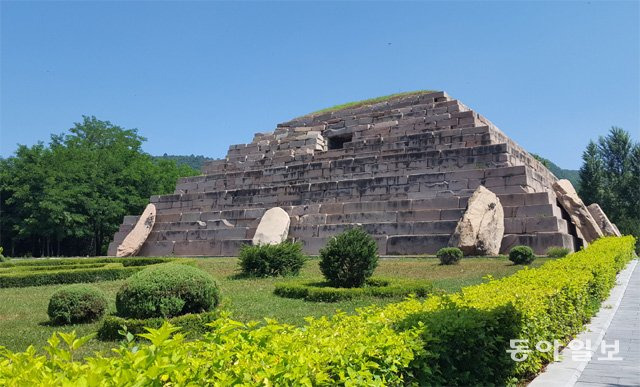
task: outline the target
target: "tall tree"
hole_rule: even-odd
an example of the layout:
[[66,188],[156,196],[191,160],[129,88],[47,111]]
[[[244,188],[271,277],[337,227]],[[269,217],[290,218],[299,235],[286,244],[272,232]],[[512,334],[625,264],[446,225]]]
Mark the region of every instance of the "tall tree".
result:
[[613,126],[607,136],[599,138],[598,143],[590,142],[583,154],[584,163],[580,171],[581,183],[580,196],[587,204],[598,202],[610,219],[617,224],[622,233],[634,235],[638,240],[637,247],[640,247],[640,144],[633,142],[628,132]]
[[599,150],[595,142],[590,141],[582,156],[583,164],[579,171],[580,183],[579,193],[584,202],[589,204],[603,201],[602,200],[603,186],[604,181],[603,178],[604,173],[602,159],[601,161]]

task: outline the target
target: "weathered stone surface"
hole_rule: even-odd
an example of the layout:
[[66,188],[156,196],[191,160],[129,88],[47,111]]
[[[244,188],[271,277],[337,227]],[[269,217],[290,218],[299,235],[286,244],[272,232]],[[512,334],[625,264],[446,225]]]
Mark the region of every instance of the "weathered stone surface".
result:
[[[224,159],[210,161],[202,169],[202,175],[180,178],[173,194],[154,196],[150,200],[157,208],[156,225],[140,250],[139,255],[234,255],[243,243],[250,243],[253,236],[260,240],[264,227],[257,229],[264,214],[269,208],[280,207],[290,215],[289,238],[302,242],[306,253],[316,253],[329,238],[359,223],[377,240],[380,254],[398,254],[431,253],[447,244],[466,208],[469,198],[479,186],[487,187],[500,198],[506,220],[502,245],[523,242],[543,251],[551,245],[575,248],[581,232],[564,220],[552,188],[556,178],[547,169],[485,118],[442,91],[395,98],[380,103],[297,118],[277,125],[272,132],[257,133],[249,144],[232,145]],[[114,253],[137,222],[137,216],[128,216],[108,249]],[[280,242],[285,228],[273,238]]]
[[254,245],[263,244],[276,244],[285,241],[288,235],[290,223],[290,218],[286,211],[279,207],[274,207],[265,212],[261,219],[254,236],[252,242]]
[[447,235],[400,235],[398,236],[389,236],[387,243],[387,254],[392,255],[409,255],[434,254],[441,248],[446,246],[449,236]]
[[609,220],[607,216],[601,208],[598,203],[593,203],[587,207],[589,212],[595,220],[598,225],[603,233],[607,236],[621,236],[620,232],[614,224]]
[[469,199],[467,207],[462,217],[459,221],[454,232],[449,241],[450,246],[457,247],[461,249],[465,255],[497,255],[499,252],[504,232],[504,212],[499,198],[492,192],[483,186],[479,186]]
[[604,235],[598,224],[578,195],[570,181],[562,178],[553,184],[553,188],[556,194],[558,201],[570,216],[571,221],[576,227],[585,241],[589,243]]
[[618,235],[622,235],[617,226],[615,223],[611,223],[611,224],[614,229],[616,234]]
[[148,237],[155,223],[156,213],[156,208],[154,204],[148,204],[143,213],[138,220],[134,227],[124,239],[117,249],[116,256],[119,257],[124,257],[133,256],[137,254]]

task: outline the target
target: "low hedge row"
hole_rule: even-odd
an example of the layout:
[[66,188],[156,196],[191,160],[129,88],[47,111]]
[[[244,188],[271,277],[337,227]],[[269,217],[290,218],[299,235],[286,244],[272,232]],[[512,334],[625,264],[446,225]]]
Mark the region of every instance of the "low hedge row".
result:
[[306,281],[298,280],[276,283],[274,293],[282,297],[304,299],[308,301],[325,302],[335,302],[360,298],[369,296],[382,298],[399,297],[407,296],[411,294],[415,295],[419,297],[424,297],[433,291],[433,285],[429,282],[413,280],[379,278],[373,277],[365,281],[365,286],[357,288],[343,288],[333,287],[327,282]]
[[[56,284],[61,284],[105,281],[126,278],[143,269],[145,265],[173,262],[184,264],[194,264],[193,260],[186,259],[136,258],[124,259],[120,258],[108,259],[101,258],[99,259],[86,259],[86,265],[82,265],[83,259],[73,259],[67,260],[74,263],[59,263],[64,259],[30,260],[35,270],[28,270],[29,265],[24,262],[15,263],[18,270],[0,272],[0,288],[38,286]],[[47,266],[38,261],[50,262],[52,266]],[[41,270],[46,267],[51,267],[51,270]],[[106,262],[103,266],[99,261]],[[99,262],[101,267],[95,267]]]
[[[116,355],[100,356],[81,361],[70,361],[72,351],[64,349],[54,339],[46,357],[33,348],[18,353],[0,349],[0,384],[73,384],[95,381],[110,385],[208,385],[334,385],[338,384],[363,385],[502,385],[539,371],[552,354],[532,351],[524,362],[511,362],[508,352],[510,339],[527,339],[531,348],[540,340],[566,340],[579,332],[615,283],[616,274],[632,258],[635,242],[633,237],[599,239],[584,250],[545,264],[538,269],[523,269],[512,276],[465,288],[457,294],[431,297],[424,301],[413,299],[381,307],[363,308],[355,315],[337,314],[330,318],[308,318],[306,326],[296,327],[267,320],[265,325],[245,324],[223,317],[210,324],[212,329],[202,340],[186,341],[182,335],[171,335],[177,329],[167,324],[144,335],[152,344],[118,348]],[[65,341],[73,343],[76,338],[60,334]]]
[[66,270],[83,269],[104,267],[108,263],[91,263],[89,264],[79,264],[69,265],[59,266],[61,265],[47,266],[42,265],[32,266],[23,265],[12,267],[0,268],[0,274],[7,273],[24,272],[47,271],[58,271],[62,269]]
[[100,340],[107,341],[114,341],[124,339],[121,333],[126,326],[126,332],[136,335],[142,334],[147,332],[144,328],[159,328],[167,321],[174,326],[181,328],[181,332],[188,338],[192,338],[200,336],[211,328],[207,326],[220,317],[220,311],[212,311],[195,314],[188,314],[172,318],[168,320],[163,318],[137,319],[129,319],[116,316],[109,316],[105,317],[101,326],[98,330],[97,336]]
[[80,265],[105,263],[120,263],[124,266],[144,266],[152,264],[170,262],[181,258],[158,258],[136,257],[100,257],[98,258],[61,258],[21,259],[17,258],[10,261],[0,263],[0,268],[8,267],[27,266],[59,266]]

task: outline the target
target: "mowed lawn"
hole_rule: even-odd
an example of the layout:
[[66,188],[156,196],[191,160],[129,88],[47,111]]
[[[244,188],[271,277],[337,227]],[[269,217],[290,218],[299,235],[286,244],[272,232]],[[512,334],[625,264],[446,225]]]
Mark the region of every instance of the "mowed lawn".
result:
[[[198,258],[197,263],[200,268],[210,273],[216,280],[220,288],[222,300],[221,308],[232,313],[232,318],[245,322],[267,318],[298,325],[304,324],[304,316],[330,316],[338,310],[352,314],[357,308],[374,304],[382,305],[401,300],[372,298],[334,303],[319,303],[278,297],[273,294],[274,284],[284,278],[237,278],[237,258]],[[0,289],[0,345],[15,351],[24,350],[31,344],[39,348],[43,347],[53,332],[74,330],[81,336],[97,331],[100,323],[65,326],[48,326],[47,302],[54,291],[65,285],[50,286]],[[492,258],[465,258],[458,265],[442,266],[436,258],[381,258],[375,276],[431,280],[438,292],[454,292],[465,286],[481,283],[488,274],[496,278],[510,275],[524,267],[514,265],[504,257]],[[109,313],[115,312],[115,295],[124,280],[93,283],[107,294],[110,302]],[[117,343],[99,341],[93,338],[77,355],[84,356],[114,347]],[[299,278],[321,280],[322,276],[318,266],[319,259],[311,259],[303,269]],[[530,267],[536,267],[544,263],[548,258],[538,258]]]

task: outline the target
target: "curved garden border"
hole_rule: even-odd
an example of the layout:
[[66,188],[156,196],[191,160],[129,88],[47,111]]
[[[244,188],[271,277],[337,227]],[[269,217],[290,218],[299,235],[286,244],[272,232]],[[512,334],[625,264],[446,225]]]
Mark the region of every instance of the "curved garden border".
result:
[[357,288],[343,288],[333,287],[327,282],[321,282],[309,280],[295,280],[275,284],[274,294],[287,298],[292,298],[303,299],[307,301],[326,302],[336,302],[346,300],[362,298],[368,296],[382,298],[398,297],[407,296],[412,294],[421,297],[426,296],[432,292],[433,286],[431,282],[414,280],[396,279],[373,277],[366,281],[365,286]]

